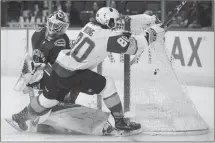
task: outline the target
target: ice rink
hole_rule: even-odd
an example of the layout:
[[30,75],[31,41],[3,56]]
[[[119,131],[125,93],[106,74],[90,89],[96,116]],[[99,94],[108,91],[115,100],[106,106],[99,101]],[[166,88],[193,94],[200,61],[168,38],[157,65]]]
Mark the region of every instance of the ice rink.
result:
[[[2,77],[1,80],[1,140],[4,141],[213,141],[214,139],[214,88],[208,87],[202,87],[188,86],[188,90],[190,94],[189,97],[191,98],[199,113],[204,119],[210,127],[210,132],[204,135],[188,136],[154,136],[143,134],[127,137],[117,137],[97,136],[75,135],[57,135],[45,134],[29,133],[25,132],[22,133],[18,132],[5,122],[4,118],[6,118],[10,116],[14,113],[19,111],[27,105],[29,101],[28,95],[22,95],[19,93],[14,91],[13,88],[16,78],[12,77]],[[86,100],[91,100],[89,96],[81,96],[77,99],[79,103],[84,105]],[[141,96],[137,96],[137,101],[141,100]],[[138,113],[142,111],[137,108]]]

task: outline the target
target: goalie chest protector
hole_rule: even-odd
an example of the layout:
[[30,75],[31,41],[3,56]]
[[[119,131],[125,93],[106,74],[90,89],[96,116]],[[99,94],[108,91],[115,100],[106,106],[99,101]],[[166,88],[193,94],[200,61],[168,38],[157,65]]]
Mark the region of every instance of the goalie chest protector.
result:
[[65,34],[59,36],[59,37],[51,39],[46,36],[46,32],[47,28],[45,27],[40,27],[39,29],[35,31],[31,39],[32,43],[33,53],[33,60],[38,63],[48,63],[53,64],[55,61],[60,51],[64,49],[70,49],[70,41],[67,35]]

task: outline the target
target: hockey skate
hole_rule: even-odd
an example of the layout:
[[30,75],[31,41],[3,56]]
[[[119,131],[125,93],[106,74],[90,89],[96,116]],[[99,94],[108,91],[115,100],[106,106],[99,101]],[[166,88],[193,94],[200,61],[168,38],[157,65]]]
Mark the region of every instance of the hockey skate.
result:
[[18,131],[21,132],[29,130],[28,129],[28,127],[25,121],[23,123],[21,120],[22,117],[19,116],[22,116],[18,114],[14,114],[14,116],[13,114],[11,119],[5,119],[10,125]]
[[23,110],[16,114],[13,114],[11,119],[6,119],[7,122],[13,127],[17,130],[21,132],[23,131],[27,131],[28,130],[28,126],[26,122],[26,121],[30,119],[34,119],[34,116],[29,114],[28,112],[28,108],[26,106]]
[[[104,136],[119,136],[117,137],[123,136],[127,136],[136,135],[141,133],[144,131],[141,128],[141,124],[133,122],[130,122],[129,119],[121,118],[120,121],[120,123],[114,125],[116,126],[114,127],[107,121],[106,125],[104,127],[102,132]],[[118,128],[115,127],[117,126]],[[122,130],[125,129],[127,130]],[[119,129],[120,128],[122,129]]]
[[133,122],[132,122],[127,118],[118,118],[120,119],[115,119],[116,123],[115,121],[115,127],[119,130],[124,130],[128,131],[140,129],[141,128],[141,124]]

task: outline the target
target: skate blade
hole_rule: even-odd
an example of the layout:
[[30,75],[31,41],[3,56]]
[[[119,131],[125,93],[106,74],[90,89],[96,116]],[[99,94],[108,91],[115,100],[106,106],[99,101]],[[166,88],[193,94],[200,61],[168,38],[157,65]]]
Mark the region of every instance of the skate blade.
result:
[[11,119],[5,119],[8,124],[9,124],[15,129],[20,132],[25,132],[21,129],[20,129],[17,123]]
[[108,135],[119,137],[123,137],[137,135],[142,133],[143,131],[143,129],[133,130],[132,131],[120,130],[114,129],[116,130],[114,130]]

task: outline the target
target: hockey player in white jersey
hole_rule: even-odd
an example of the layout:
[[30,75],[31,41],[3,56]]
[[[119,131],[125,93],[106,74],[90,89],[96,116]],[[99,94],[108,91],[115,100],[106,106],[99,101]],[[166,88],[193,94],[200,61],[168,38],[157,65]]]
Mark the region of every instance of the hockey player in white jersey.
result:
[[101,95],[103,99],[105,104],[109,109],[115,121],[115,127],[119,130],[136,130],[141,128],[141,125],[138,123],[132,122],[124,117],[124,114],[121,102],[115,85],[113,80],[109,77],[105,77],[94,72],[91,70],[94,68],[106,58],[109,52],[129,54],[133,55],[139,53],[153,42],[159,39],[164,37],[165,30],[157,25],[152,26],[151,28],[147,29],[145,34],[135,35],[114,31],[116,27],[116,22],[119,18],[119,14],[117,10],[113,8],[107,7],[99,9],[96,15],[96,21],[88,23],[85,27],[82,28],[71,50],[62,50],[59,54],[55,63],[52,68],[52,71],[46,78],[47,83],[45,88],[46,92],[34,98],[28,106],[22,110],[26,110],[16,114],[22,114],[20,120],[16,122],[19,124],[25,124],[27,120],[31,120],[38,116],[39,116],[50,110],[52,107],[56,106],[59,102],[57,97],[67,95],[58,95],[57,88],[63,88],[69,92],[71,90],[85,93],[90,95],[97,94]]

